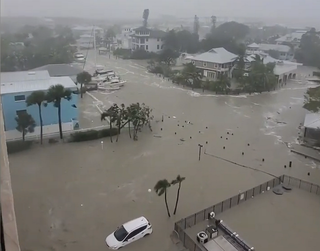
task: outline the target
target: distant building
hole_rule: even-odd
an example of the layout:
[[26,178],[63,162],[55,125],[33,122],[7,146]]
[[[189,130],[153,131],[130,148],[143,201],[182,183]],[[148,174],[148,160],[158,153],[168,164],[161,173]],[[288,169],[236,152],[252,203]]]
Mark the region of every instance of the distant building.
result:
[[43,20],[42,18],[41,25],[47,27],[51,29],[55,29],[55,27],[56,25],[54,20],[49,18],[44,18]]
[[320,143],[320,115],[315,113],[311,113],[313,114],[307,114],[305,117],[303,127],[303,131],[304,135],[303,139],[306,143],[311,145],[315,145]]
[[298,30],[294,32],[283,36],[275,40],[277,44],[289,43],[293,45],[296,48],[300,47],[301,39],[304,34],[308,32],[305,30]]
[[80,38],[76,41],[79,48],[82,49],[90,49],[94,48],[94,36],[89,34],[84,34],[80,36]]
[[132,50],[136,50],[140,49],[145,50],[149,52],[155,52],[155,53],[159,52],[163,49],[164,43],[164,39],[166,35],[166,32],[161,30],[149,29],[144,27],[140,27],[134,30],[134,34],[131,35],[132,40],[131,43],[131,48]]
[[105,31],[101,28],[96,26],[76,26],[72,28],[73,34],[76,36],[86,35],[90,35],[93,36],[93,31],[95,30],[96,35],[101,34],[101,36],[104,32]]
[[264,64],[273,63],[275,64],[274,73],[278,80],[279,86],[286,83],[288,80],[297,78],[296,77],[296,75],[297,67],[303,65],[301,64],[284,60],[280,60],[273,58],[267,54],[265,53],[259,52],[261,53],[257,53],[250,55],[249,55],[245,58],[246,66],[250,71],[251,64],[256,60],[256,56],[258,55],[263,62]]
[[117,35],[117,40],[119,40],[121,41],[121,45],[118,47],[125,49],[131,49],[132,47],[132,39],[131,35],[135,34],[134,33],[134,28],[126,27],[122,29],[121,34]]
[[[5,130],[7,140],[21,139],[21,133],[16,130],[17,123],[15,119],[19,113],[27,112],[29,114],[34,118],[37,126],[34,133],[27,134],[26,137],[38,136],[40,130],[39,111],[37,105],[27,107],[26,102],[27,97],[33,92],[39,90],[47,91],[50,87],[50,86],[59,84],[74,92],[77,91],[77,87],[70,77],[50,77],[48,71],[43,71],[29,72],[26,71],[22,72],[9,72],[1,73],[1,96]],[[62,127],[64,131],[68,131],[73,130],[76,125],[79,126],[78,121],[78,107],[77,109],[78,98],[77,94],[72,93],[72,99],[68,101],[64,99],[61,102],[61,111]],[[57,110],[52,104],[48,104],[42,107],[43,131],[44,135],[57,133],[59,132]]]
[[50,77],[70,77],[76,84],[77,79],[77,75],[83,71],[82,67],[77,66],[79,65],[67,64],[50,64],[48,65],[43,66],[30,70],[33,71],[37,72],[40,71],[48,71]]
[[258,54],[262,52],[269,53],[270,51],[274,51],[278,53],[278,59],[283,60],[293,60],[294,58],[294,53],[292,49],[287,45],[277,44],[258,44],[254,43],[247,46],[246,54]]
[[202,71],[204,77],[214,81],[218,79],[223,75],[231,78],[231,71],[233,67],[238,56],[232,53],[221,47],[212,49],[207,52],[189,58],[196,67]]

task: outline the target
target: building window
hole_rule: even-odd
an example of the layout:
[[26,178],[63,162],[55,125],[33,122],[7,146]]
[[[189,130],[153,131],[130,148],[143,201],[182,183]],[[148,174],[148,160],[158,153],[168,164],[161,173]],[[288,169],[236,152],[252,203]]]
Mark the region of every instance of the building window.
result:
[[157,47],[158,51],[160,47],[158,44]]
[[157,40],[158,41],[160,41],[159,37]]
[[206,67],[207,65],[207,63],[205,62],[203,62],[203,66]]
[[20,116],[27,113],[27,111],[25,110],[17,110],[16,113],[17,116]]
[[146,45],[146,50],[148,50],[148,45]]
[[25,100],[25,95],[16,95],[18,96],[14,96],[15,103],[16,102],[25,101],[26,99]]
[[146,42],[148,42],[148,38],[146,38]]
[[164,47],[164,45],[161,45],[161,49],[165,48]]

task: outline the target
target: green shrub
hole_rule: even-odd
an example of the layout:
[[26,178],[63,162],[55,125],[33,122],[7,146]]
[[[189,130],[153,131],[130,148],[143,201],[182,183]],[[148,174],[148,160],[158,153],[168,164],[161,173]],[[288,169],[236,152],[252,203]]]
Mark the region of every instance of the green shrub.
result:
[[8,154],[10,154],[20,152],[28,149],[31,148],[33,141],[24,141],[20,140],[22,141],[17,141],[7,142],[7,148]]
[[109,129],[105,129],[98,131],[99,135],[99,138],[114,136],[118,134],[118,129],[116,128],[112,128],[112,130],[111,130],[108,128]]
[[93,140],[105,137],[114,136],[112,135],[117,135],[117,128],[113,128],[111,131],[108,127],[107,129],[99,130],[92,130],[81,132],[76,132],[71,135],[71,142],[79,142]]

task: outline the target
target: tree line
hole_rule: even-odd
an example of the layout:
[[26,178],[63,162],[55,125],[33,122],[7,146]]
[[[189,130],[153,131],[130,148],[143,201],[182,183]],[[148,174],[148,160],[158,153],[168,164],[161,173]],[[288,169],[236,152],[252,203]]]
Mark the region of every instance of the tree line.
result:
[[5,72],[14,71],[25,71],[49,64],[67,64],[73,62],[73,56],[76,51],[75,47],[71,46],[75,41],[71,29],[67,27],[62,27],[56,32],[46,27],[39,26],[41,27],[25,27],[17,33],[12,34],[10,33],[1,34],[1,71]]

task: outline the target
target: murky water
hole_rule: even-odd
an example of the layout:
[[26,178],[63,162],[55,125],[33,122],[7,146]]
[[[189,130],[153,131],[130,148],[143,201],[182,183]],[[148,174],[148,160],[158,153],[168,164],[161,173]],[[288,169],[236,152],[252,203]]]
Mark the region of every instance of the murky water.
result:
[[[95,104],[110,106],[113,102],[129,104],[133,102],[144,102],[154,109],[155,120],[153,124],[153,133],[145,128],[136,142],[132,141],[124,129],[118,143],[111,144],[109,139],[104,139],[103,146],[100,140],[80,143],[48,145],[10,156],[10,165],[12,176],[18,226],[22,248],[28,250],[58,250],[63,249],[68,251],[85,250],[99,251],[106,248],[104,238],[120,224],[143,214],[153,223],[154,233],[149,237],[125,248],[129,250],[150,250],[150,245],[154,251],[174,250],[169,236],[173,228],[174,222],[232,196],[240,190],[245,190],[273,178],[263,173],[237,166],[213,157],[213,155],[276,175],[286,174],[316,183],[320,183],[320,174],[316,163],[290,153],[287,144],[296,142],[299,130],[298,126],[303,121],[305,112],[302,108],[304,92],[309,85],[302,77],[309,74],[307,69],[301,68],[300,81],[289,82],[283,89],[273,92],[260,94],[233,96],[218,96],[208,92],[185,89],[147,72],[140,62],[118,60],[98,55],[98,63],[116,71],[128,83],[120,90],[112,93],[92,92],[99,102],[86,95],[79,105],[82,111],[80,123],[85,127],[102,125]],[[161,178],[174,179],[179,174],[187,178],[183,184],[178,212],[175,217],[167,219],[163,199],[148,191]],[[168,199],[171,209],[174,204],[176,187],[172,187],[168,193]],[[202,153],[200,162],[198,158],[198,144],[202,144],[207,155]],[[93,70],[93,55],[89,54],[87,70]],[[292,168],[283,168],[289,161],[293,161]],[[164,123],[160,122],[164,115]]]

